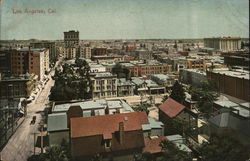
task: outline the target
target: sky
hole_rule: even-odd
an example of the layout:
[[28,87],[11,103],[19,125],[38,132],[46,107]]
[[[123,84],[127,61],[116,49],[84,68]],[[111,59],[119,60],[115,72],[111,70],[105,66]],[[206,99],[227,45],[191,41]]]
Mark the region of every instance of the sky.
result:
[[[197,38],[227,36],[237,36],[249,38],[249,0],[4,0],[1,6],[0,37],[1,40],[14,39],[18,40],[29,39],[49,39],[54,40],[59,39],[63,39],[63,31],[78,30],[80,33],[80,39],[84,40],[97,39],[170,39]],[[32,14],[24,11],[39,10],[41,12]],[[48,13],[49,8],[54,13]],[[23,13],[16,13],[18,11]]]

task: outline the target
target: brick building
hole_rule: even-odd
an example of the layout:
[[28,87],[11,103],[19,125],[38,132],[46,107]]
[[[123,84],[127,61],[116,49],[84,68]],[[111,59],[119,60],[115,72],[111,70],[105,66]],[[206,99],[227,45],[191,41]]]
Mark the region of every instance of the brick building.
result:
[[91,55],[94,56],[103,56],[107,55],[107,48],[93,48],[91,51]]
[[43,78],[45,73],[45,69],[49,66],[48,58],[48,54],[47,52],[48,50],[44,48],[42,49],[27,48],[23,48],[21,49],[17,49],[11,50],[11,74],[15,76],[26,74],[26,73],[33,74],[37,75],[39,80]]
[[154,74],[167,74],[171,72],[172,72],[172,67],[171,65],[157,62],[146,62],[142,63],[122,63],[120,64],[130,69],[130,75],[133,77],[137,77],[148,76],[148,77]]
[[224,70],[219,71],[215,70],[217,71],[207,71],[207,78],[212,80],[216,82],[219,88],[220,92],[237,98],[248,101],[250,100],[249,83],[249,72],[245,71],[245,72],[234,70],[236,71]]
[[185,61],[187,61],[187,69],[193,69],[204,70],[204,72],[206,68],[206,64],[204,59],[198,59],[194,58],[196,59],[189,58]]

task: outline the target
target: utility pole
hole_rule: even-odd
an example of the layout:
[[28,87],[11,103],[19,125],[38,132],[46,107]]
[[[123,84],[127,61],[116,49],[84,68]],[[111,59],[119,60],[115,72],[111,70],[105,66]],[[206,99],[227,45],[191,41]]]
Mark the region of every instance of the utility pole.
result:
[[35,156],[35,152],[36,142],[36,133],[34,131],[33,135],[34,133],[34,154]]
[[42,125],[41,132],[41,153],[43,153],[43,131],[44,125]]

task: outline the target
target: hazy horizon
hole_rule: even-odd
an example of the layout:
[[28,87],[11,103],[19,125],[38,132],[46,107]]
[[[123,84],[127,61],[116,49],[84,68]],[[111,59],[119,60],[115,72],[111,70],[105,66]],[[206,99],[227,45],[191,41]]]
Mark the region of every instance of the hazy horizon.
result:
[[[0,40],[27,40],[31,39],[48,40],[63,40],[63,31],[76,30],[80,31],[80,40],[111,40],[119,39],[123,40],[130,39],[200,39],[208,37],[238,36],[244,38],[249,38],[249,4],[248,0],[135,0],[137,1],[129,0],[125,1],[119,0],[56,0],[52,1],[48,0],[39,1],[35,0],[5,0],[1,8],[1,33]],[[39,13],[31,14],[26,12],[25,10],[29,11],[34,10],[39,10]],[[48,13],[49,8],[52,13]]]

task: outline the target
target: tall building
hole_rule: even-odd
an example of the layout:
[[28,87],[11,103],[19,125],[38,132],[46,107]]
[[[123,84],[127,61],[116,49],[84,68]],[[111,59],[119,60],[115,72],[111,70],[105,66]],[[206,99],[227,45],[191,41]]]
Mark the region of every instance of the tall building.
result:
[[205,38],[204,41],[204,46],[207,47],[212,48],[223,51],[236,51],[241,49],[241,38],[239,37],[219,37],[217,38]]
[[88,45],[83,45],[85,46],[81,46],[80,49],[80,57],[90,59],[91,57],[91,47]]
[[55,61],[55,60],[57,56],[55,44],[55,42],[43,41],[39,42],[30,43],[30,44],[32,48],[45,48],[49,49],[49,61],[51,62]]
[[26,74],[26,73],[33,74],[37,75],[39,80],[43,78],[45,73],[45,66],[48,66],[48,59],[43,56],[49,53],[46,53],[48,50],[44,48],[42,49],[23,48],[21,49],[17,49],[11,50],[11,74],[15,76]]
[[68,48],[66,47],[71,47],[78,46],[79,44],[79,31],[69,30],[71,31],[65,32],[64,33],[64,39],[65,47]]
[[3,99],[23,98],[28,98],[31,94],[32,90],[36,87],[38,77],[35,75],[31,75],[27,74],[21,77],[5,77],[1,78],[0,76],[0,98]]
[[5,74],[9,74],[10,72],[10,58],[11,54],[9,50],[7,50],[1,49],[0,52],[0,72]]
[[94,99],[98,98],[102,98],[117,97],[117,76],[112,74],[108,72],[104,72],[100,73],[92,73],[92,78],[91,76],[92,84],[93,88],[92,95]]
[[79,42],[79,31],[69,30],[71,31],[65,32],[64,33],[64,45],[65,43],[64,57],[69,59],[74,58],[77,56],[79,56],[80,51]]

